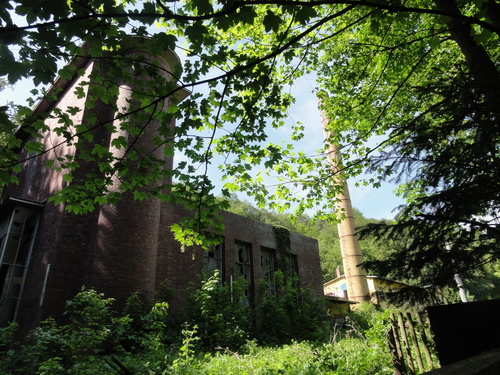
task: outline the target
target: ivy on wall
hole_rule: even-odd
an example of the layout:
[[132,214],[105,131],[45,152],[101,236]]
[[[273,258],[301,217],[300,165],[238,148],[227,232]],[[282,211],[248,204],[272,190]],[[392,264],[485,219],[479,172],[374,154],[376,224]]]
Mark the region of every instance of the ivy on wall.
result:
[[291,246],[290,233],[289,229],[282,226],[273,226],[273,230],[276,242],[277,252],[277,256],[278,268],[284,271],[288,270],[288,265]]

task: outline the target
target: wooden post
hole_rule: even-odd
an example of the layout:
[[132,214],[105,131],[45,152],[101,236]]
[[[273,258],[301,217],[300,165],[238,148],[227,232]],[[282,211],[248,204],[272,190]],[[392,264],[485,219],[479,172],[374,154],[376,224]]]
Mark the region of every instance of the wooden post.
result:
[[406,317],[409,330],[413,346],[416,359],[418,368],[420,373],[424,372],[424,369],[420,350],[419,345],[415,331],[413,322],[411,314],[408,312],[406,312]]
[[435,368],[429,348],[429,343],[425,330],[424,324],[420,315],[420,314],[417,313],[417,321],[419,325],[419,331],[422,343],[422,345],[426,359],[428,365],[431,370]]
[[392,361],[393,365],[393,369],[394,375],[406,375],[406,368],[401,348],[395,317],[393,312],[391,312],[390,319],[391,325],[390,330],[388,333],[389,343]]
[[409,343],[405,328],[405,325],[402,313],[398,311],[397,314],[398,319],[398,323],[402,339],[404,344],[406,357],[408,366],[408,374],[413,375],[415,375],[415,370],[412,357]]

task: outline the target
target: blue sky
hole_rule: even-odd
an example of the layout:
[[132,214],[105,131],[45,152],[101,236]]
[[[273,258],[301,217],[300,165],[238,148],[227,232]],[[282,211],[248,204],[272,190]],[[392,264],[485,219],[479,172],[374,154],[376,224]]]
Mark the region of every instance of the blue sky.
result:
[[[299,121],[306,126],[305,138],[301,144],[305,147],[303,151],[313,154],[323,146],[323,135],[316,96],[312,93],[315,83],[313,78],[302,78],[292,87],[292,92],[296,98],[296,102],[290,110],[289,116],[294,121]],[[392,219],[396,213],[392,211],[404,202],[403,199],[395,195],[393,191],[396,185],[384,182],[380,188],[374,188],[370,186],[356,186],[360,179],[350,179],[348,182],[350,195],[353,206],[361,211],[365,217],[379,219]]]
[[[317,150],[321,148],[323,144],[323,135],[316,96],[312,93],[315,82],[313,78],[302,78],[291,88],[291,92],[296,98],[296,102],[290,109],[288,115],[290,122],[301,122],[305,127],[305,138],[299,143],[298,147],[307,154],[317,154]],[[383,184],[379,189],[368,186],[356,187],[356,180],[349,180],[348,182],[353,206],[361,211],[365,217],[379,219],[390,219],[394,217],[394,209],[398,206],[403,203],[402,199],[396,196],[393,192],[395,186],[389,183]],[[31,95],[30,91],[33,87],[30,81],[24,80],[14,87],[7,88],[0,93],[0,105],[5,105],[7,102],[12,101],[17,104],[26,104],[26,99]],[[278,143],[280,138],[282,139],[286,138],[286,133],[289,127],[286,127],[270,137],[269,142]],[[179,52],[181,59],[183,58],[182,52]],[[182,160],[182,156],[176,158]]]

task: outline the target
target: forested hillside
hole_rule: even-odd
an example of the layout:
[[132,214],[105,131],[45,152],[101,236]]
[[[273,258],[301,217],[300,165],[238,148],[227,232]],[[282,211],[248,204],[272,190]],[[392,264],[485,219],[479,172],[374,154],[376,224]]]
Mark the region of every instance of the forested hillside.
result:
[[[256,208],[249,203],[232,196],[229,211],[273,225],[283,226],[291,230],[318,240],[321,264],[324,283],[336,277],[336,266],[343,268],[337,224],[323,220],[314,220],[306,214],[292,220],[289,214],[280,214],[264,209]],[[470,300],[480,300],[500,297],[500,263],[486,264],[482,269],[471,270],[461,275],[464,279]],[[359,240],[365,261],[383,260],[391,258],[391,254],[397,253],[408,239],[402,238],[398,240],[377,239],[373,236]],[[354,209],[355,214],[356,226],[360,228],[372,223],[380,223],[384,221],[365,217],[358,209]],[[449,302],[459,302],[459,296],[455,283],[451,283],[444,289]],[[392,279],[414,285],[418,285],[418,281],[411,279],[401,280],[396,276]],[[372,270],[368,269],[368,274],[377,274]],[[390,269],[388,274],[392,275]]]
[[[342,261],[339,238],[338,234],[337,223],[330,222],[323,220],[314,220],[305,214],[293,220],[288,214],[280,214],[264,209],[256,208],[249,203],[241,200],[233,196],[230,201],[230,207],[228,210],[234,213],[260,221],[273,225],[279,225],[301,234],[317,239],[319,244],[320,257],[324,282],[328,281],[336,277],[336,267],[338,266],[342,269]],[[387,242],[379,241],[372,239],[364,239],[360,241],[361,249],[366,260],[382,259],[390,253],[392,247]],[[359,210],[354,209],[355,215],[356,225],[360,227],[372,223],[380,222],[380,220],[365,218]]]

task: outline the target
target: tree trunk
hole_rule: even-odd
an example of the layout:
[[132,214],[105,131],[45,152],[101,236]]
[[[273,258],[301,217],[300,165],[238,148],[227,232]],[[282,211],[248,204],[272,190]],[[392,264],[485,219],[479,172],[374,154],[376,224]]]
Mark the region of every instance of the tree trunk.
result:
[[[487,0],[485,4],[484,4],[486,11],[487,16],[492,24],[498,29],[500,30],[500,5],[494,0]],[[500,33],[498,30],[497,33],[500,37]]]
[[[458,45],[464,56],[467,64],[474,79],[476,87],[485,97],[485,101],[488,110],[492,112],[497,118],[500,118],[500,97],[499,93],[500,83],[500,74],[487,52],[485,48],[474,39],[471,25],[457,17],[452,17],[447,24],[449,28],[451,37]],[[451,15],[462,16],[459,8],[454,0],[434,0],[438,9]],[[497,14],[498,6],[494,7],[490,7],[495,15]]]

